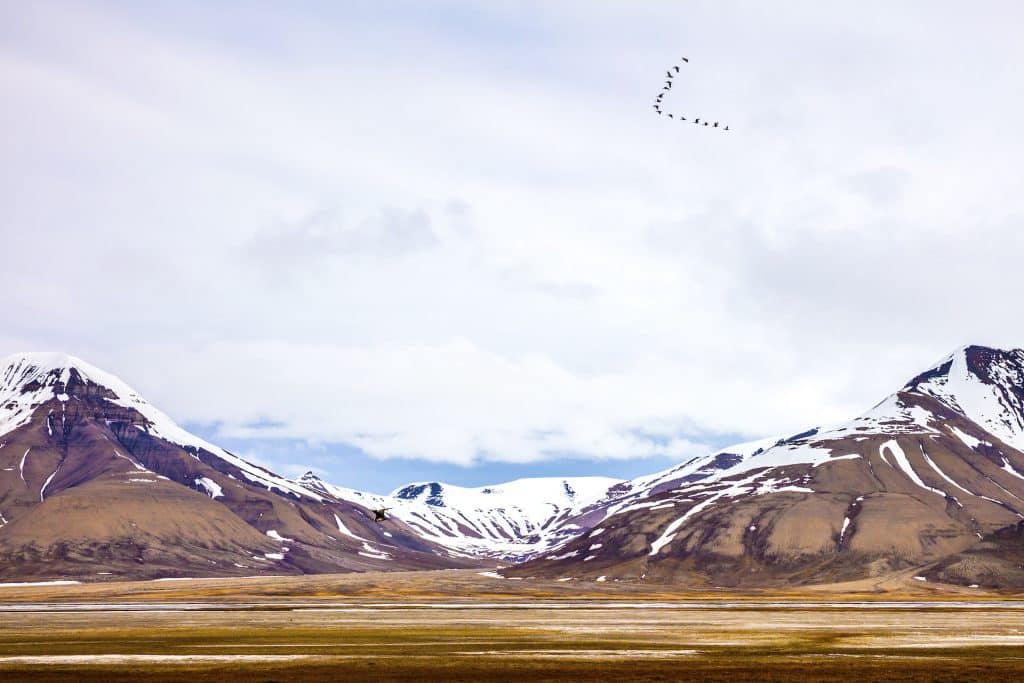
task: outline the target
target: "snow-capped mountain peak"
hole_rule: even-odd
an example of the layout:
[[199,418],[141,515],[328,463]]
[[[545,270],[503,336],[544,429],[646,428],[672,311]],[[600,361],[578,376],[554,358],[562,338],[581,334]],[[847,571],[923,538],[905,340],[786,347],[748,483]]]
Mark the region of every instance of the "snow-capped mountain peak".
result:
[[979,346],[966,346],[958,350],[932,368],[914,378],[903,390],[932,397],[947,407],[983,427],[987,431],[1018,450],[1024,450],[1024,349],[1002,350]]
[[405,523],[425,539],[451,549],[454,553],[518,561],[559,546],[585,530],[573,525],[571,520],[589,507],[605,499],[610,489],[622,481],[607,477],[528,478],[493,485],[471,488],[439,482],[419,482],[400,487],[387,496],[379,496],[326,483],[314,474],[308,473],[299,480],[304,486],[332,497],[370,507],[389,508],[389,515]]
[[259,485],[291,494],[319,499],[317,495],[306,488],[246,461],[180,427],[167,415],[148,402],[123,380],[72,355],[56,352],[22,352],[0,359],[0,435],[10,432],[29,422],[37,408],[48,401],[58,401],[62,415],[70,402],[83,405],[92,400],[133,411],[143,418],[134,428],[193,451],[205,450],[233,466],[247,479]]
[[735,580],[748,580],[752,566],[774,568],[779,561],[792,567],[820,566],[858,576],[869,566],[896,566],[908,562],[924,562],[970,547],[998,529],[1016,527],[1024,514],[1024,351],[967,346],[952,353],[860,416],[832,427],[818,427],[782,438],[744,444],[691,460],[658,474],[629,481],[612,489],[608,499],[586,515],[591,531],[518,571],[528,575],[672,575],[685,570],[706,571]]
[[488,509],[502,506],[523,508],[531,504],[531,499],[538,501],[541,506],[567,509],[593,502],[603,496],[609,487],[618,484],[620,480],[603,477],[551,478],[528,478],[492,485],[470,488],[437,482],[424,482],[409,484],[393,491],[390,495],[397,499],[420,502],[437,507],[450,507]]

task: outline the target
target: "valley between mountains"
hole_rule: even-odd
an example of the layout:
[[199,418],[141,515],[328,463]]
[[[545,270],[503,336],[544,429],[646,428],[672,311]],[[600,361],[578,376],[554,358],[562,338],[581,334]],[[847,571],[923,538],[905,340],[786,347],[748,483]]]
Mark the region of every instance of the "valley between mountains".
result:
[[[860,580],[910,571],[917,581],[1013,590],[1024,588],[1024,352],[968,345],[917,375],[865,413],[847,422],[731,447],[628,482],[600,477],[526,479],[469,489],[438,482],[412,483],[384,497],[323,481],[311,473],[295,480],[282,477],[185,431],[116,376],[62,353],[23,353],[0,360],[0,578],[3,582],[315,574],[473,567],[510,580],[533,577],[568,581],[668,583],[693,587],[789,587]],[[375,524],[373,509],[390,508],[388,521]]]

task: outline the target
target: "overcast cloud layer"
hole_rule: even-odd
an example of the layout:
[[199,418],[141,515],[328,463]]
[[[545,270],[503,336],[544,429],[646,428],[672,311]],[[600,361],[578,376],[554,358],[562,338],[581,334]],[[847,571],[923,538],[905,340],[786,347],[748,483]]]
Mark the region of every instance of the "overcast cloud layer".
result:
[[[408,3],[5,3],[0,6],[0,190],[4,324],[0,330],[0,355],[26,349],[67,350],[119,375],[180,421],[214,425],[222,437],[350,444],[373,457],[416,457],[440,463],[537,462],[562,456],[619,459],[700,454],[724,434],[758,437],[852,417],[961,343],[1024,345],[1020,163],[1024,157],[1021,10],[1018,3],[762,3],[609,3]],[[731,123],[724,134],[656,117],[649,106],[665,68],[685,54],[691,60],[672,96],[682,110]]]

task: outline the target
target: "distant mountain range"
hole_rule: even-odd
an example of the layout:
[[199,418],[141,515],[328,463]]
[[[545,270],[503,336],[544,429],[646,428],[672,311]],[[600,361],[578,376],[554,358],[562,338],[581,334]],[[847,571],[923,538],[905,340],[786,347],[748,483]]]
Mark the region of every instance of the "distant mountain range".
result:
[[[666,581],[701,586],[793,585],[864,578],[912,568],[922,581],[1024,587],[1024,382],[1024,351],[968,346],[913,379],[862,416],[841,425],[736,446],[687,461],[665,471],[628,481],[596,477],[525,479],[476,489],[435,482],[414,483],[382,496],[330,484],[309,473],[296,481],[281,477],[188,433],[115,377],[66,354],[22,353],[0,361],[0,579],[69,577],[84,579],[310,573],[505,565],[504,576],[607,581]],[[390,507],[388,521],[375,524],[372,510]]]

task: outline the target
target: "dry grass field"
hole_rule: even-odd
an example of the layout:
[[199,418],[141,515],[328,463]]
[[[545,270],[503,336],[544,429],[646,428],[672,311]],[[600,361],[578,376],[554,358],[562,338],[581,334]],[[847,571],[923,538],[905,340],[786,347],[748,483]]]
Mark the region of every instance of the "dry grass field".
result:
[[497,580],[468,570],[419,573],[150,582],[0,588],[0,680],[62,681],[135,679],[208,681],[365,680],[423,681],[596,680],[633,681],[686,680],[922,681],[1019,679],[1024,673],[1024,603],[1004,596],[926,585],[897,576],[883,583],[824,587],[798,594],[689,593],[669,586]]

